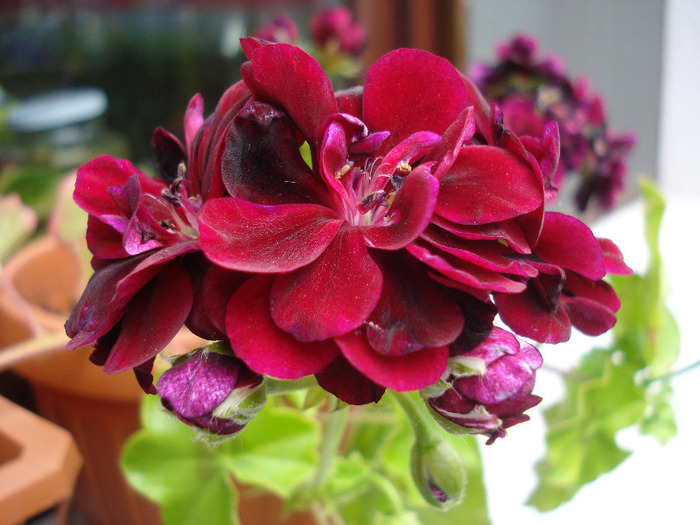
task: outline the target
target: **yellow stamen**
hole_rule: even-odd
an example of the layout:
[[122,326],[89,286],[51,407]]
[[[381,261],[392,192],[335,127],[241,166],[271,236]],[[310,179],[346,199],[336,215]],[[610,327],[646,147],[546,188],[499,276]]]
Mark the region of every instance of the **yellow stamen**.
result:
[[411,172],[412,168],[406,161],[401,161],[397,167],[397,169],[402,175],[406,175]]
[[351,169],[351,165],[350,164],[346,164],[340,168],[335,174],[335,178],[338,180],[342,179],[344,175],[348,173]]

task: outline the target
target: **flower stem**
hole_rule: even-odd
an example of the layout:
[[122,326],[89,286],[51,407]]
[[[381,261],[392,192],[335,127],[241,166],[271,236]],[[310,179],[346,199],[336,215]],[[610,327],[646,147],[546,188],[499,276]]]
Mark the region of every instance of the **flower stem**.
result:
[[649,380],[646,384],[650,384],[654,382],[670,379],[679,376],[688,372],[696,368],[700,367],[700,360],[675,371],[672,371],[666,374]]
[[279,380],[268,377],[267,376],[265,381],[268,394],[284,394],[317,386],[318,383],[313,375],[309,375],[295,380]]
[[340,409],[336,406],[331,408],[326,423],[324,432],[321,443],[319,464],[313,483],[315,487],[320,487],[324,481],[332,465],[333,460],[338,450],[345,431],[348,415],[348,411],[347,407]]
[[441,438],[435,430],[426,422],[425,415],[420,409],[419,405],[415,398],[410,394],[392,392],[394,398],[406,415],[414,430],[417,441],[421,441],[425,443],[436,440],[440,442]]

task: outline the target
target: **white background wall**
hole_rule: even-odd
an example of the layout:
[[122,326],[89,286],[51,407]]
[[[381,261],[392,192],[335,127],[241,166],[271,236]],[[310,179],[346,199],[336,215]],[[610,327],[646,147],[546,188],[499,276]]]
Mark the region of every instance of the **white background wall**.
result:
[[582,75],[589,79],[593,88],[602,95],[606,103],[610,126],[617,131],[635,130],[638,141],[629,162],[631,175],[643,174],[656,177],[658,170],[658,146],[664,19],[664,1],[658,0],[469,0],[469,55],[471,61],[494,60],[494,42],[507,40],[519,31],[529,33],[539,40],[541,54],[555,54],[563,59],[571,77]]

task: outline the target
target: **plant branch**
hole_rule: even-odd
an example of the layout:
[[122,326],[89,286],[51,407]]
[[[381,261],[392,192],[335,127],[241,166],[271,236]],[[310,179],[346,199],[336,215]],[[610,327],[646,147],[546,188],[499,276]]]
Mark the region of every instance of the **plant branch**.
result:
[[695,362],[680,369],[676,370],[655,378],[648,380],[646,384],[650,384],[659,381],[670,379],[679,376],[688,372],[696,368],[700,367],[700,360]]

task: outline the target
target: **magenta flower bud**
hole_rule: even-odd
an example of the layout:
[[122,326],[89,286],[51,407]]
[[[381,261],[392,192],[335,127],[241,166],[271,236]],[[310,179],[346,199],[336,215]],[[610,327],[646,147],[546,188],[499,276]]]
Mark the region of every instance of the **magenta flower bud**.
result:
[[520,341],[515,335],[495,326],[488,338],[474,349],[451,358],[442,380],[421,392],[432,414],[441,426],[452,433],[482,434],[489,437],[487,444],[492,444],[497,438],[505,436],[505,429],[530,419],[523,412],[539,403],[542,398],[531,394],[535,381],[535,372],[542,364],[542,357],[534,346]]
[[298,27],[295,21],[285,14],[280,14],[267,23],[256,30],[252,36],[271,42],[276,43],[295,44],[298,40]]
[[261,409],[265,401],[266,395],[262,376],[254,373],[234,355],[221,353],[203,348],[188,355],[185,359],[163,373],[156,387],[163,406],[188,425],[196,427],[217,435],[232,435],[241,431],[245,426]]
[[352,13],[348,8],[342,7],[327,9],[320,12],[311,20],[309,29],[314,41],[322,47],[332,42],[336,43],[340,51],[356,56],[361,53],[366,43],[366,33],[364,29],[361,25],[354,22]]

